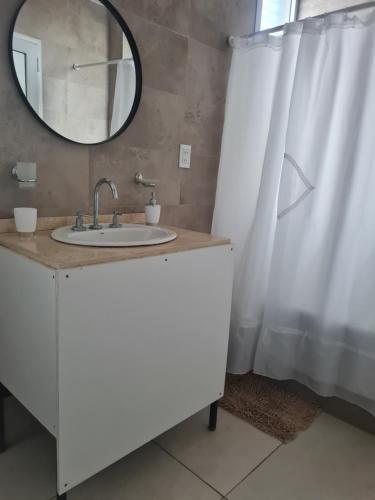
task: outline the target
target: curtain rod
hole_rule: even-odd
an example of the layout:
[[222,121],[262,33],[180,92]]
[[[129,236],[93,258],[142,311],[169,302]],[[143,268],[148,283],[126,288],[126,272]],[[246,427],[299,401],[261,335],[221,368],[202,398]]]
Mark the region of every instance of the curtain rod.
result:
[[86,64],[78,64],[74,63],[72,67],[74,70],[78,71],[82,68],[86,68],[91,67],[103,65],[112,65],[117,64],[123,61],[133,61],[133,58],[123,58],[121,59],[117,59],[106,61],[99,62]]
[[[326,12],[315,16],[310,17],[307,19],[318,19],[327,15],[348,12],[352,12],[361,10],[373,7],[375,7],[375,1],[370,1],[372,2],[367,2],[360,4],[349,6],[345,8],[340,9],[333,11]],[[264,33],[264,34],[277,32],[282,31],[287,23],[271,28],[255,32],[249,35],[241,36],[234,36],[232,35],[228,37],[227,42],[230,47],[235,48],[237,40],[245,40],[250,38],[254,35],[258,33]]]

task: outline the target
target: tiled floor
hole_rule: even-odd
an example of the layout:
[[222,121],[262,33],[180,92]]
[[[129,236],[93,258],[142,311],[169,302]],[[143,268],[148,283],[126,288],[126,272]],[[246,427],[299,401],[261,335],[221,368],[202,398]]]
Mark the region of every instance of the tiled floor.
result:
[[[375,500],[375,436],[365,433],[326,414],[322,414],[309,429],[290,444],[284,445],[224,411],[220,411],[217,431],[213,433],[207,431],[208,412],[204,411],[189,419],[73,490],[68,495],[68,500],[316,500]],[[8,397],[6,412],[8,426],[7,435],[10,446],[6,452],[0,456],[0,500],[49,500],[54,498],[55,488],[55,442],[14,399]]]

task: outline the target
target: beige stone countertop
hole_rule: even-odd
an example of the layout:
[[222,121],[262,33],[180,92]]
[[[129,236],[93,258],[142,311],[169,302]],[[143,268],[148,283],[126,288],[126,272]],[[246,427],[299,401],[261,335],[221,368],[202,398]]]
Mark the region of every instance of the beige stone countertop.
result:
[[151,246],[114,248],[92,247],[71,245],[58,242],[51,238],[51,230],[37,232],[32,236],[25,238],[16,233],[6,233],[0,234],[0,245],[41,264],[54,269],[66,269],[85,266],[161,255],[221,245],[230,244],[230,239],[215,237],[211,235],[172,227],[171,229],[177,233],[177,239],[167,243]]

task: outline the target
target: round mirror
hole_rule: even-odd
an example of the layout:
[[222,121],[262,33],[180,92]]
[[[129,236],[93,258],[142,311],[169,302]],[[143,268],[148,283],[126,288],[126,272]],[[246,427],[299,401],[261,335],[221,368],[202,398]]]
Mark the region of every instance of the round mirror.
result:
[[12,70],[21,95],[31,110],[44,125],[63,138],[81,144],[98,144],[113,139],[125,130],[135,116],[141,96],[142,76],[139,54],[133,37],[125,21],[108,0],[25,0],[18,12],[10,31],[9,53]]

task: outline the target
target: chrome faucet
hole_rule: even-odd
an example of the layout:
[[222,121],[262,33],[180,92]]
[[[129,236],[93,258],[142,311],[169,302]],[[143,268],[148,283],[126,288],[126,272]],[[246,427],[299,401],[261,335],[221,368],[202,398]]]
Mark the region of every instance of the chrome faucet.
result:
[[97,230],[103,227],[98,223],[99,215],[99,195],[100,189],[105,183],[109,186],[111,190],[113,198],[117,200],[118,198],[118,194],[116,186],[113,181],[109,180],[105,178],[101,178],[97,183],[94,190],[94,203],[93,224],[88,228]]

